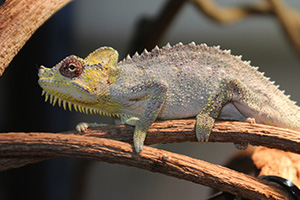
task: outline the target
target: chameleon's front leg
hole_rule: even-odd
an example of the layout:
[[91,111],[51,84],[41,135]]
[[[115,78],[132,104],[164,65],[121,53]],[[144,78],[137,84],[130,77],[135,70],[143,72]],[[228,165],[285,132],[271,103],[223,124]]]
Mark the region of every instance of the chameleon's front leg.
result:
[[[251,92],[245,87],[243,83],[236,79],[228,79],[230,80],[225,80],[221,82],[217,90],[218,91],[208,98],[205,106],[200,113],[196,116],[196,120],[195,129],[197,139],[201,142],[207,142],[209,138],[212,129],[215,121],[220,114],[222,109],[227,103],[236,101],[237,102],[246,102],[252,97],[256,95],[250,94]],[[251,104],[250,107],[251,109]]]
[[138,153],[143,149],[144,139],[145,141],[147,131],[150,127],[157,117],[163,105],[163,103],[166,97],[167,89],[168,88],[166,84],[158,83],[153,83],[146,86],[152,91],[147,103],[144,113],[141,116],[138,121],[136,121],[134,134],[133,139],[134,147],[136,152]]

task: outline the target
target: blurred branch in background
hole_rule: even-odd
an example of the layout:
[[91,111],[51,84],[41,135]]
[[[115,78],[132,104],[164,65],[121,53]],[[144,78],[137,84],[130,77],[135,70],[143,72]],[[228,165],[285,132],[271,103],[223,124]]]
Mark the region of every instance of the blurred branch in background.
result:
[[247,17],[254,15],[260,15],[271,14],[274,12],[273,11],[270,5],[267,1],[262,1],[258,3],[251,5],[236,7],[220,7],[212,0],[188,0],[193,3],[194,3],[195,6],[208,17],[216,22],[224,24],[233,23]]
[[199,10],[201,12],[214,21],[223,24],[227,24],[236,22],[250,16],[257,15],[272,15],[280,22],[289,40],[300,56],[300,14],[295,10],[285,5],[283,0],[264,0],[258,3],[252,5],[232,7],[220,7],[212,0],[168,0],[165,6],[154,19],[143,18],[140,22],[133,37],[129,51],[132,55],[135,51],[142,52],[144,48],[151,50],[158,44],[170,25],[174,20],[177,15],[184,4],[184,2],[192,2]]

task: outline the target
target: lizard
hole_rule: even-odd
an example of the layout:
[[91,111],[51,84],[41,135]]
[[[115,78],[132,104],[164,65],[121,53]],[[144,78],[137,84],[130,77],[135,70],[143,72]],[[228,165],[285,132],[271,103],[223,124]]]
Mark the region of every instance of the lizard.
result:
[[[149,52],[145,50],[140,54],[136,53],[132,57],[128,55],[124,60],[118,61],[118,52],[110,47],[101,47],[91,53],[85,59],[72,55],[67,57],[51,68],[40,66],[38,74],[39,78],[38,82],[42,89],[42,93],[53,105],[57,102],[65,108],[73,109],[82,112],[98,113],[120,117],[123,122],[135,126],[133,138],[134,148],[137,153],[142,150],[147,131],[155,120],[196,118],[195,131],[197,139],[202,142],[207,142],[216,119],[220,119],[244,121],[252,118],[255,122],[300,131],[300,108],[271,81],[263,73],[258,71],[258,67],[251,66],[249,61],[243,61],[240,56],[233,56],[230,50],[221,50],[219,46],[210,47],[205,44],[198,45],[192,42],[185,45],[181,43],[172,46],[168,44],[161,48],[156,47]],[[96,125],[91,123],[81,123],[75,128],[79,131],[83,132],[89,127]]]

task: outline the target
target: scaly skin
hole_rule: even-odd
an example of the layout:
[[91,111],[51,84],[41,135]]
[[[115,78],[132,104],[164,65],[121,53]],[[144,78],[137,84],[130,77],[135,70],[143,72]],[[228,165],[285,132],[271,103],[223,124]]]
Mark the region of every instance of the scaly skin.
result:
[[[229,51],[223,51],[216,47],[209,47],[204,44],[198,45],[191,43],[187,45],[180,43],[171,47],[169,44],[161,49],[157,47],[150,52],[145,51],[140,55],[129,56],[118,64],[118,52],[108,47],[99,48],[84,59],[73,56],[69,56],[52,68],[48,69],[42,66],[39,71],[39,83],[47,100],[50,96],[50,103],[55,104],[57,100],[59,104],[63,103],[64,107],[68,106],[80,111],[120,116],[122,121],[135,126],[134,139],[134,147],[137,153],[142,150],[147,130],[156,119],[176,119],[196,117],[195,132],[199,141],[207,141],[214,123],[217,118],[243,121],[250,117],[257,122],[300,131],[300,109],[267,78],[248,62],[243,62],[240,57],[232,56]],[[92,124],[81,123],[76,129],[83,131]]]

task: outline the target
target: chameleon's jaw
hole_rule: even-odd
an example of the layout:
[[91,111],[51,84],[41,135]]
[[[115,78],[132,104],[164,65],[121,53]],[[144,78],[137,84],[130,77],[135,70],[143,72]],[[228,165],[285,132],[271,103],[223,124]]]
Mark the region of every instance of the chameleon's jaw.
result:
[[102,115],[111,116],[115,117],[115,116],[119,117],[119,115],[117,114],[113,114],[104,112],[95,108],[84,106],[75,103],[69,102],[71,101],[64,100],[52,94],[47,92],[46,90],[42,90],[42,96],[45,96],[45,102],[49,101],[54,107],[56,103],[61,107],[62,106],[66,111],[67,107],[70,111],[72,111],[72,107],[77,112],[79,112],[89,114],[98,114]]
[[77,100],[72,99],[69,97],[62,94],[60,94],[48,88],[43,87],[39,80],[39,83],[42,88],[43,88],[42,92],[42,96],[46,97],[45,98],[45,102],[49,101],[54,107],[56,103],[61,107],[62,106],[66,111],[67,107],[70,111],[72,111],[72,107],[75,111],[88,114],[97,114],[109,116],[115,116],[119,117],[119,114],[115,114],[103,111],[101,109],[97,109],[97,103],[84,103]]
[[65,111],[68,107],[70,111],[72,108],[76,111],[82,112],[87,114],[89,113],[94,114],[98,113],[103,115],[112,116],[118,116],[118,114],[113,114],[108,110],[101,104],[99,104],[97,95],[91,95],[91,92],[86,88],[78,86],[77,84],[70,81],[65,81],[64,78],[56,74],[55,70],[54,70],[41,66],[38,73],[39,77],[39,84],[43,89],[42,93],[45,97],[45,102],[49,100],[50,104],[54,105],[57,103],[65,109]]

